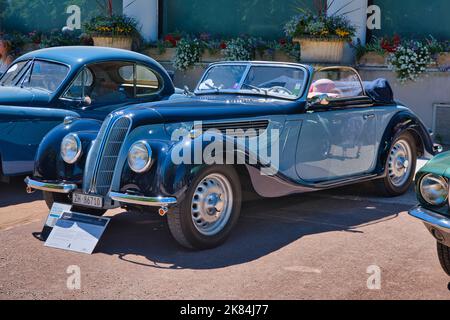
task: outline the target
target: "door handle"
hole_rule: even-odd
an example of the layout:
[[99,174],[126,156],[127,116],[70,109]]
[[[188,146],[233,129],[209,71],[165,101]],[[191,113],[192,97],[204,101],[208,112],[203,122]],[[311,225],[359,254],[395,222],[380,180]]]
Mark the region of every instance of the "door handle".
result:
[[362,119],[367,120],[375,118],[375,114],[367,114],[362,117],[364,118]]

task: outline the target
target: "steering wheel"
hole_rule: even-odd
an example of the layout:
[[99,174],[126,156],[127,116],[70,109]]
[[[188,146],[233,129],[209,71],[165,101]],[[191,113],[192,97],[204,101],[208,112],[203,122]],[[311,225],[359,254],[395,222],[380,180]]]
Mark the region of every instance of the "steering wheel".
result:
[[294,95],[290,90],[284,87],[280,86],[275,86],[268,89],[269,92],[277,92],[275,93],[280,92],[285,93],[289,95]]

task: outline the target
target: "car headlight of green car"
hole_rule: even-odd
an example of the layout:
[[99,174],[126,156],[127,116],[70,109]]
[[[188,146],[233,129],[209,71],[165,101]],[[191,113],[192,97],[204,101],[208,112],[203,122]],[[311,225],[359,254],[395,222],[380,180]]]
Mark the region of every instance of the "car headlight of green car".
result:
[[429,205],[441,207],[447,204],[449,189],[449,184],[447,179],[441,176],[436,175],[432,174],[426,174],[422,179],[419,186],[420,194],[424,201],[428,203]]

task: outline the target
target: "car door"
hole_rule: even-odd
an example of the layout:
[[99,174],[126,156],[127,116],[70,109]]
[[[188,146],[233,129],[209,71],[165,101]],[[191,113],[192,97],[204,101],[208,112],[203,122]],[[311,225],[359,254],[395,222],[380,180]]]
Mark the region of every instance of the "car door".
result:
[[369,98],[364,96],[364,91],[358,74],[352,68],[326,68],[316,73],[309,94],[309,108],[304,118],[298,141],[296,155],[296,170],[299,178],[304,181],[312,183],[325,183],[347,178],[369,174],[374,170],[376,164],[377,140],[377,123],[374,109]]

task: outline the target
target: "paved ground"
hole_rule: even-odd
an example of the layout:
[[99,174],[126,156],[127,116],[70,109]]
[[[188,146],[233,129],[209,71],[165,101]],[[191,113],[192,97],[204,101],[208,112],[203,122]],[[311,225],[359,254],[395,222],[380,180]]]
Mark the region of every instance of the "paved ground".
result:
[[[189,252],[177,246],[171,238],[163,220],[150,215],[124,213],[119,210],[111,213],[114,217],[94,256],[83,255],[45,248],[42,243],[33,238],[32,233],[40,229],[48,210],[38,194],[27,196],[20,181],[16,181],[11,185],[0,185],[0,299],[123,299],[349,299],[450,299],[449,279],[441,269],[436,254],[435,243],[422,224],[409,217],[406,211],[416,203],[413,192],[394,200],[369,195],[374,193],[370,184],[336,190],[273,200],[260,200],[245,204],[239,225],[227,243],[219,249],[203,252]],[[67,269],[71,264],[81,267],[81,290],[73,291],[66,288]],[[381,290],[369,290],[367,268],[373,264],[381,268]]]

